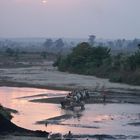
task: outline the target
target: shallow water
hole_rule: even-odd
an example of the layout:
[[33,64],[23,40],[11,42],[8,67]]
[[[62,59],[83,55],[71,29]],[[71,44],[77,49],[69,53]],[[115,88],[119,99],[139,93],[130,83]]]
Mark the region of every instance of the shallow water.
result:
[[[133,136],[140,136],[140,133],[139,126],[128,125],[128,123],[139,122],[140,122],[140,105],[136,104],[105,104],[107,105],[101,104],[94,104],[86,105],[84,111],[78,112],[65,111],[60,108],[60,105],[53,104],[37,103],[28,102],[29,99],[31,100],[31,99],[54,96],[60,96],[67,93],[66,91],[47,90],[43,89],[27,88],[18,88],[4,87],[0,87],[0,103],[7,107],[15,109],[19,111],[19,114],[14,115],[13,122],[22,127],[35,130],[37,129],[55,132],[67,133],[70,129],[73,133],[78,134],[87,134],[91,135],[96,134],[122,135]],[[43,125],[36,125],[35,122],[43,120],[57,116],[63,115],[65,114],[72,114],[73,117],[70,119],[63,119],[58,122],[60,123],[54,124],[50,124],[46,127]],[[38,94],[42,94],[44,95],[39,97],[37,96],[33,96]],[[26,96],[30,96],[30,98],[19,98]]]
[[[27,101],[30,99],[41,98],[45,97],[50,97],[56,96],[56,92],[59,95],[65,94],[68,92],[64,91],[48,90],[42,89],[30,88],[26,88],[0,87],[0,102],[3,106],[11,108],[16,110],[20,113],[18,114],[14,114],[13,113],[14,117],[12,120],[13,122],[19,126],[30,129],[35,130],[39,129],[40,130],[47,130],[45,126],[41,125],[35,125],[35,123],[36,121],[48,118],[54,117],[63,113],[60,108],[56,107],[59,105],[51,104],[34,103]],[[39,94],[46,94],[46,96],[35,97],[31,98],[19,98],[22,97],[27,96],[31,96],[38,95]]]

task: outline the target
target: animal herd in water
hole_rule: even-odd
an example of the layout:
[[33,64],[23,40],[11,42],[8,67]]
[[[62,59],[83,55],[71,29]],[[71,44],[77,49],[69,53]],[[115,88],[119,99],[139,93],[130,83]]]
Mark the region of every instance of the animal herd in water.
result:
[[[65,97],[63,101],[61,101],[61,105],[63,109],[69,109],[74,110],[75,107],[80,107],[80,109],[84,109],[85,101],[90,98],[90,95],[88,90],[86,89],[81,89],[83,90],[76,89],[78,90],[74,90],[68,93],[66,97]],[[101,89],[103,94],[103,99],[104,103],[105,101],[106,96],[104,91],[105,89],[105,85],[103,85]],[[99,84],[96,84],[95,90],[93,91],[97,91],[98,87],[99,89]]]
[[65,100],[61,101],[61,104],[62,108],[67,109],[72,109],[73,111],[74,107],[78,107],[78,106],[82,108],[80,109],[84,109],[84,103],[85,105],[84,101],[89,98],[90,98],[89,93],[87,89],[82,89],[84,90],[74,90],[67,94],[67,96],[63,99]]

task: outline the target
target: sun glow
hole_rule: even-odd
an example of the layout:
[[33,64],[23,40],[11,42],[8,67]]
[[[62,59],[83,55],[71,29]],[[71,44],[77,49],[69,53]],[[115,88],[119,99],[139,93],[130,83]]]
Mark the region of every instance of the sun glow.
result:
[[45,4],[47,3],[47,0],[42,0],[42,3]]

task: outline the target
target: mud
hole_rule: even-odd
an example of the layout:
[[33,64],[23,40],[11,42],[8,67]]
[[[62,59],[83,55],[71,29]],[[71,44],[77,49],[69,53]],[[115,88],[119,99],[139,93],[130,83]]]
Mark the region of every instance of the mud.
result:
[[[106,94],[106,101],[104,102],[103,100],[102,91],[97,91],[99,92],[91,91],[90,94],[90,99],[86,100],[86,104],[104,103],[125,103],[140,104],[140,92],[138,91],[128,91],[130,92],[125,91],[121,92],[117,91],[108,90]],[[35,99],[29,101],[34,102],[47,103],[60,104],[61,101],[64,100],[64,97],[51,97],[53,98],[49,98]]]
[[46,124],[44,125],[51,124],[61,124],[59,123],[63,120],[66,120],[72,118],[73,116],[69,114],[65,114],[65,115],[58,116],[51,118],[41,121],[37,121],[36,124]]

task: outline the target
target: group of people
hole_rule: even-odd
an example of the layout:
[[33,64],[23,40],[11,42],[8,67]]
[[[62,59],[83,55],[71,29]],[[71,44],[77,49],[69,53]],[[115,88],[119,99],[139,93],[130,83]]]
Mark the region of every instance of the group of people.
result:
[[87,89],[80,90],[76,89],[78,90],[73,90],[72,92],[68,93],[68,94],[65,98],[65,100],[72,100],[76,102],[84,100],[88,98],[89,98],[89,93]]
[[67,95],[64,100],[64,101],[61,102],[62,107],[65,108],[65,105],[71,105],[71,106],[75,104],[80,105],[84,103],[83,100],[84,102],[84,100],[89,98],[89,93],[87,89],[80,90],[76,89],[78,90],[74,90],[67,94]]

